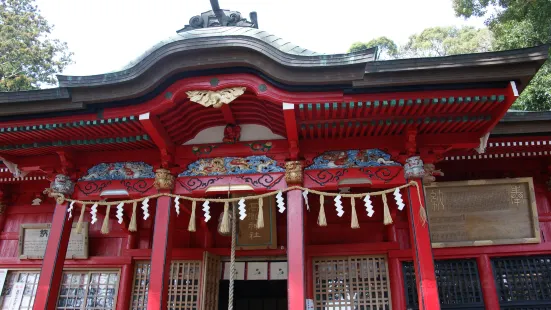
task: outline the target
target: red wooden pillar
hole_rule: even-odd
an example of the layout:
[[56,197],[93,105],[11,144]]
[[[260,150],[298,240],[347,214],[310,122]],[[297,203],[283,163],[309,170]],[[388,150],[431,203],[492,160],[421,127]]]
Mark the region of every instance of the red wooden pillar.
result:
[[390,285],[392,301],[392,310],[406,310],[405,292],[404,285],[404,280],[402,268],[402,264],[398,258],[390,258],[388,267],[389,269],[390,281]]
[[304,249],[304,225],[303,198],[300,190],[292,190],[287,193],[287,236],[288,282],[288,309],[293,310],[304,310],[306,301],[305,292],[305,279],[304,272],[305,268],[304,264],[305,260]]
[[498,310],[500,309],[496,286],[495,281],[493,274],[492,264],[488,255],[482,255],[477,257],[477,261],[478,269],[482,287],[482,291],[486,310]]
[[168,299],[168,292],[169,278],[172,250],[172,236],[174,232],[174,222],[175,212],[171,205],[171,198],[166,196],[157,198],[157,204],[155,216],[153,240],[151,261],[150,280],[148,294],[148,301],[147,310],[167,309]]
[[434,267],[434,262],[432,253],[431,242],[428,223],[423,224],[419,216],[421,205],[425,205],[424,193],[421,180],[419,179],[412,180],[417,182],[421,195],[421,201],[419,201],[417,189],[414,185],[407,188],[410,205],[409,211],[410,233],[414,262],[418,294],[419,310],[429,310],[440,309],[440,306]]
[[68,203],[57,204],[55,208],[49,236],[43,261],[33,309],[38,310],[52,310],[56,308],[58,294],[60,289],[60,284],[62,279],[63,267],[71,231],[72,227],[73,217],[69,218],[67,213]]

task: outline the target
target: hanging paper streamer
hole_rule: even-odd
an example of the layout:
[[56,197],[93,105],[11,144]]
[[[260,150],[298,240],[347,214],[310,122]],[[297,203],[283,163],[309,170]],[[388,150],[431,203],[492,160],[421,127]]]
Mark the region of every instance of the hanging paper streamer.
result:
[[302,195],[308,211],[310,210],[310,208],[308,198],[308,192],[309,194],[308,190],[306,190],[302,192]]
[[238,203],[239,206],[238,211],[239,209],[240,220],[244,220],[245,219],[247,215],[246,212],[246,208],[245,201],[242,197],[242,199],[240,199]]
[[196,201],[193,201],[192,204],[192,211],[190,217],[190,221],[188,227],[188,231],[193,232],[197,231],[196,230],[196,214],[195,216],[196,210]]
[[174,202],[175,211],[178,216],[179,216],[180,212],[180,206],[179,197],[175,197]]
[[102,234],[108,234],[109,232],[109,223],[110,211],[111,205],[107,205],[106,212],[102,226],[101,231]]
[[76,201],[72,201],[69,206],[69,207],[67,211],[69,213],[68,217],[71,218],[72,218],[72,213],[75,202]]
[[405,205],[403,201],[402,196],[399,189],[397,188],[396,188],[393,194],[397,205],[398,206],[398,210],[402,211],[404,209]]
[[135,201],[134,200],[133,205],[131,218],[128,229],[131,232],[136,232],[137,230],[137,202]]
[[370,217],[372,217],[374,213],[374,211],[372,203],[370,196],[371,195],[366,195],[364,198],[365,208],[366,206],[367,215]]
[[282,192],[280,190],[276,196],[277,206],[278,204],[278,209],[279,213],[283,213],[285,210],[285,206]]
[[337,212],[337,215],[341,218],[344,213],[344,212],[341,200],[341,196],[339,195],[335,197],[334,200]]
[[91,217],[91,224],[93,224],[97,222],[97,209],[98,205],[96,202],[91,208],[91,213],[90,211]]
[[318,225],[321,227],[327,226],[327,223],[324,208],[324,196],[322,195],[320,195],[320,209],[318,219]]
[[116,217],[118,220],[118,224],[122,224],[123,222],[123,210],[124,202],[122,202],[117,205]]
[[204,202],[202,206],[203,206],[202,210],[204,211],[204,221],[207,222],[211,219],[210,213],[210,209],[209,202],[208,200]]
[[393,223],[392,216],[391,218],[390,211],[388,205],[386,194],[382,194],[383,205],[384,211],[384,225],[389,225]]
[[352,229],[356,229],[360,228],[359,223],[357,216],[355,205],[355,198],[353,197],[351,197],[351,227]]
[[147,198],[143,200],[141,209],[142,209],[144,214],[143,219],[146,220],[147,220],[150,215],[148,211],[148,206],[149,208],[148,201],[149,203],[149,198]]
[[86,205],[84,204],[82,204],[81,209],[80,217],[79,217],[76,229],[76,231],[79,235],[82,231],[82,226],[84,218],[85,208],[86,210]]
[[263,207],[263,203],[264,199],[263,198],[259,198],[258,203],[258,212],[256,228],[259,229],[264,228],[264,222]]

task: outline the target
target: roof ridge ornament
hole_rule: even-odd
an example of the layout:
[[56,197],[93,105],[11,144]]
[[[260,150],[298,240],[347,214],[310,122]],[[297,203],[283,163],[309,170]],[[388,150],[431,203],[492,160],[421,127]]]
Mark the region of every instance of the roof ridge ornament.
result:
[[250,20],[249,22],[246,18],[242,18],[240,12],[221,9],[218,3],[218,0],[211,0],[212,10],[205,12],[200,15],[194,16],[190,19],[189,24],[176,32],[180,33],[196,29],[215,27],[246,27],[258,29],[258,24],[257,13],[253,11],[249,14]]

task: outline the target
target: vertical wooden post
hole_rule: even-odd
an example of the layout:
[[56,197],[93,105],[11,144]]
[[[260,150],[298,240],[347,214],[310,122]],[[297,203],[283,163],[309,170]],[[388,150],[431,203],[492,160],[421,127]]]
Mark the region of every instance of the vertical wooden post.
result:
[[129,263],[131,264],[126,264],[122,266],[121,270],[121,274],[117,301],[117,309],[129,309],[131,304],[132,293],[133,285],[134,267],[133,263]]
[[287,233],[288,277],[288,309],[297,310],[305,310],[305,281],[304,272],[305,268],[304,264],[305,260],[304,251],[304,228],[303,198],[300,190],[292,190],[287,193]]
[[410,205],[409,210],[410,233],[414,262],[418,294],[419,310],[431,310],[440,309],[440,305],[435,274],[429,229],[429,223],[422,223],[420,216],[421,205],[425,205],[424,193],[421,179],[413,179],[417,184],[420,191],[421,201],[419,201],[417,189],[414,185],[407,188]]
[[402,264],[398,258],[390,258],[388,266],[389,270],[390,280],[390,285],[392,301],[392,309],[406,309],[405,293],[404,284],[404,280],[402,268]]
[[482,255],[477,257],[477,261],[478,269],[482,287],[482,291],[486,310],[500,310],[499,299],[497,293],[496,285],[493,273],[492,265],[490,259],[487,255]]
[[151,261],[150,280],[148,294],[148,299],[147,310],[166,310],[168,302],[168,289],[172,250],[172,238],[174,231],[174,222],[175,212],[171,205],[171,198],[166,196],[157,197],[157,204],[155,216],[153,240]]
[[73,217],[69,218],[67,213],[68,203],[56,204],[50,231],[41,270],[33,309],[38,310],[52,310],[56,308],[58,294],[60,289],[60,284],[62,279],[63,267],[65,259],[72,227]]

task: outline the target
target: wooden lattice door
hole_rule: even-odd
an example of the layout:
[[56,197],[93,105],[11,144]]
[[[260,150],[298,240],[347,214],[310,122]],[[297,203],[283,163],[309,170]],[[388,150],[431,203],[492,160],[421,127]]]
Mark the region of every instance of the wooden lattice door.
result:
[[391,300],[389,287],[387,262],[385,256],[353,256],[349,257],[317,258],[313,260],[314,278],[315,310],[322,310],[327,309],[338,310],[362,309],[369,310],[391,310]]
[[203,261],[202,281],[201,288],[201,297],[200,301],[201,305],[200,310],[217,310],[218,308],[219,283],[221,272],[221,261],[219,256],[206,252],[204,252]]

